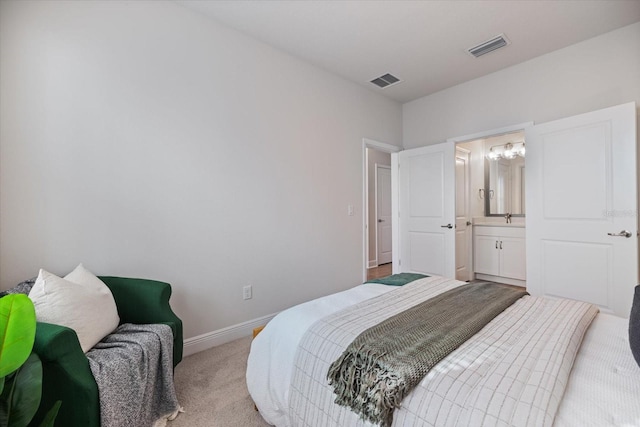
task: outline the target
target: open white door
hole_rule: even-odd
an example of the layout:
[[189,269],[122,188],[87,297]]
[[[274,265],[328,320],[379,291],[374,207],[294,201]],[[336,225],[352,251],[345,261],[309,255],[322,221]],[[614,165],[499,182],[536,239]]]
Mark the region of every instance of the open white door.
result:
[[470,226],[471,222],[469,199],[470,151],[456,146],[455,151],[455,251],[455,263],[456,267],[455,279],[462,281],[470,281],[473,268],[471,264],[472,231]]
[[448,142],[415,149],[406,150],[399,153],[399,244],[398,269],[393,271],[414,272],[455,278],[455,162],[454,158],[455,146],[454,142]]
[[526,171],[527,289],[531,294],[563,297],[591,302],[600,306],[602,310],[624,317],[628,317],[638,274],[636,142],[636,109],[634,103],[630,103],[535,126],[526,129]]

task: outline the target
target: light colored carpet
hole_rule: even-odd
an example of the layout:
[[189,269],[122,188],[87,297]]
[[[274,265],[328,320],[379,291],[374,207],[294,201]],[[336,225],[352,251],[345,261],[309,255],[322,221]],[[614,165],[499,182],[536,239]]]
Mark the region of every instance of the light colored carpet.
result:
[[186,410],[173,421],[167,423],[167,427],[242,427],[246,426],[265,427],[269,426],[255,409],[246,386],[245,376],[247,360],[252,337],[247,337],[186,357],[176,368],[174,377],[178,401]]

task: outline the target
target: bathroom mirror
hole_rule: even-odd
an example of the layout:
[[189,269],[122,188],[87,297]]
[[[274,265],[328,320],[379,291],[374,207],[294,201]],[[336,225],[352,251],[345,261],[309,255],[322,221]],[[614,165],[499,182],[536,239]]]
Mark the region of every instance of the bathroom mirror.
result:
[[485,216],[503,216],[509,212],[513,216],[525,216],[525,158],[518,156],[510,159],[502,158],[493,160],[485,159],[485,187],[483,196],[485,200]]

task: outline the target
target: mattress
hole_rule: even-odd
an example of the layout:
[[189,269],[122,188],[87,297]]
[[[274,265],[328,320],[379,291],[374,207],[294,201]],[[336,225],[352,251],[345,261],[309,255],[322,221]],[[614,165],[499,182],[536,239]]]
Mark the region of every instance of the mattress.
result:
[[[558,426],[629,426],[640,425],[640,371],[630,352],[627,337],[627,320],[599,313],[588,331],[576,358],[572,372],[554,424]],[[250,393],[262,415],[268,423],[279,426],[292,425],[288,414],[292,368],[298,346],[307,330],[319,319],[364,300],[392,291],[394,287],[377,284],[366,284],[294,307],[277,315],[253,342],[248,362],[247,383]]]

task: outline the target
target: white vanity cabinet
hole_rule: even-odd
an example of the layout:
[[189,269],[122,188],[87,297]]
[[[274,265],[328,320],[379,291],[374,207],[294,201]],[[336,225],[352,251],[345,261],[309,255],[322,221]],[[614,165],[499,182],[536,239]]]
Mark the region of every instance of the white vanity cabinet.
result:
[[521,226],[504,224],[504,226],[494,225],[474,225],[474,269],[477,279],[494,281],[524,286],[526,278],[525,229]]

